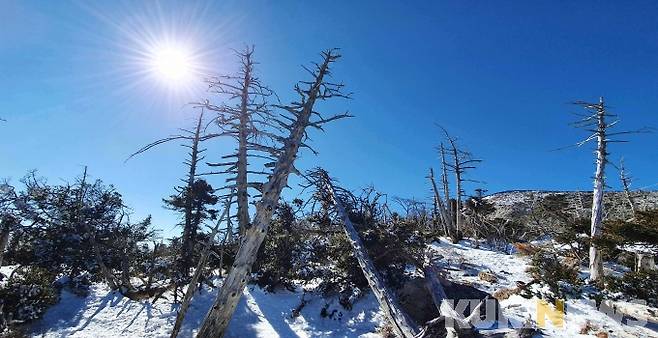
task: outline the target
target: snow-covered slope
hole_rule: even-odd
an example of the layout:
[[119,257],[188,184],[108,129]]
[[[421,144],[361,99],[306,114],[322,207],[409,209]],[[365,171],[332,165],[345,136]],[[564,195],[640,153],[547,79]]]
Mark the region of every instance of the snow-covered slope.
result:
[[[342,308],[335,299],[326,300],[315,294],[309,293],[304,297],[310,301],[296,318],[291,317],[292,310],[300,304],[303,293],[283,291],[268,294],[256,286],[250,286],[246,291],[230,324],[228,337],[382,337],[376,332],[383,320],[374,296],[368,294],[354,304],[354,308],[349,311]],[[33,326],[33,335],[41,337],[167,337],[173,325],[177,308],[171,305],[171,295],[152,304],[148,301],[137,302],[129,300],[109,291],[105,286],[95,284],[89,297],[83,299],[64,291],[61,302],[48,310],[44,318]],[[527,257],[502,253],[482,247],[474,248],[472,242],[465,241],[455,244],[442,240],[431,244],[431,248],[442,256],[450,275],[451,280],[470,285],[491,294],[502,289],[516,287],[518,282],[527,282],[531,280],[526,271],[529,262]],[[571,299],[566,302],[566,314],[563,326],[557,326],[547,319],[543,333],[549,337],[591,337],[604,331],[610,337],[658,337],[658,328],[650,323],[646,327],[621,324],[597,309],[593,301],[581,299]],[[500,307],[509,324],[516,325],[537,321],[537,297],[529,299],[514,295],[500,302]],[[192,337],[214,299],[216,290],[204,288],[202,293],[195,297],[179,337]],[[483,281],[478,275],[482,270],[494,275],[497,279],[492,282]],[[329,302],[328,312],[334,314],[330,317],[320,316],[321,310]],[[589,321],[590,329],[587,336],[579,334]]]
[[[510,255],[496,251],[490,250],[485,247],[478,249],[474,248],[471,241],[464,240],[457,244],[453,244],[445,240],[433,243],[432,247],[449,263],[450,279],[470,284],[481,290],[493,293],[504,288],[515,288],[518,281],[526,283],[532,279],[526,272],[529,262],[528,257],[517,255]],[[550,319],[546,318],[542,333],[548,337],[591,337],[599,333],[606,333],[610,337],[653,337],[658,338],[658,325],[647,323],[643,325],[629,325],[623,324],[597,308],[594,301],[579,298],[566,300],[565,305],[566,313],[562,325],[555,325]],[[522,325],[527,321],[536,323],[538,319],[537,307],[540,300],[535,297],[528,299],[515,294],[507,299],[500,301],[501,310],[508,321],[508,325]],[[488,282],[480,279],[477,274],[481,271],[486,271],[498,277],[495,282]],[[590,329],[587,334],[580,334],[588,322]]]
[[[263,337],[379,337],[376,331],[382,320],[376,301],[372,295],[368,295],[356,302],[350,311],[345,310],[334,300],[325,300],[316,295],[307,295],[306,299],[311,301],[302,309],[300,316],[292,318],[291,313],[300,303],[303,293],[295,293],[287,291],[268,293],[257,287],[252,286],[247,289],[229,326],[228,337]],[[92,338],[111,337],[168,337],[175,319],[177,307],[171,305],[171,298],[158,300],[155,304],[145,301],[138,302],[129,300],[99,284],[93,286],[91,294],[88,298],[82,298],[64,290],[61,302],[49,309],[44,318],[33,326],[33,335],[39,337],[88,337]],[[192,337],[212,303],[217,289],[211,291],[204,289],[202,293],[194,298],[179,337]],[[328,313],[336,312],[330,317],[321,317],[321,310],[328,301],[330,304]]]
[[[592,191],[553,191],[531,190],[511,190],[492,194],[484,197],[497,208],[492,216],[507,219],[515,219],[519,220],[530,213],[534,205],[548,197],[555,196],[563,196],[573,210],[586,217],[590,214],[592,199]],[[625,218],[630,217],[630,208],[626,198],[623,192],[613,191],[606,191],[604,198],[606,217],[611,218]],[[631,193],[638,210],[645,210],[658,208],[658,191],[634,191]]]

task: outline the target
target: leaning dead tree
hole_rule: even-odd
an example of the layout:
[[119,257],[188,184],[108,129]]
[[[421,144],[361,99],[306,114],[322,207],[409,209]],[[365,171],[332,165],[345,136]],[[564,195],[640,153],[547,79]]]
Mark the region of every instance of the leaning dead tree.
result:
[[317,193],[321,195],[320,199],[327,202],[334,207],[336,214],[340,219],[345,233],[349,242],[354,250],[354,254],[373,293],[376,297],[385,316],[396,334],[400,337],[414,337],[419,330],[414,322],[404,313],[392,291],[387,288],[381,276],[376,269],[368,254],[366,249],[341,200],[341,190],[337,191],[327,173],[321,169],[316,169],[307,175],[315,184],[317,188]]
[[576,146],[581,146],[592,141],[596,141],[596,168],[594,178],[593,197],[591,215],[591,241],[589,255],[590,281],[595,282],[599,282],[604,277],[602,255],[598,248],[596,241],[603,233],[603,228],[602,224],[603,216],[603,198],[605,186],[605,169],[608,162],[608,143],[620,143],[628,141],[611,138],[619,135],[645,132],[649,132],[646,128],[633,131],[628,131],[610,132],[610,128],[614,127],[619,122],[616,115],[609,112],[602,96],[600,99],[598,103],[590,103],[582,101],[576,101],[575,104],[585,109],[587,113],[581,115],[581,119],[573,123],[574,127],[586,130],[591,133],[588,137],[576,144]]
[[443,229],[444,233],[448,236],[450,236],[451,223],[450,216],[446,203],[448,204],[451,202],[448,200],[444,203],[443,199],[442,199],[434,176],[434,172],[432,168],[430,168],[429,175],[428,177],[430,181],[432,188],[434,204],[434,213],[439,216]]
[[[186,291],[179,310],[178,311],[175,322],[170,338],[176,338],[180,331],[184,319],[194,294],[198,288],[200,282],[200,278],[203,271],[212,252],[212,248],[215,238],[220,231],[222,223],[229,218],[229,214],[232,202],[233,194],[229,194],[224,205],[224,210],[222,214],[217,220],[208,237],[208,240],[202,252]],[[230,228],[228,220],[225,229],[225,235],[221,245],[224,245],[229,237],[231,229]],[[220,270],[223,264],[220,261]],[[221,250],[224,250],[223,246]],[[223,252],[221,254],[223,257]]]
[[464,176],[467,170],[476,168],[474,165],[483,161],[480,159],[474,159],[471,153],[460,149],[457,145],[457,139],[449,134],[445,128],[441,127],[444,133],[445,137],[449,144],[449,148],[448,151],[451,157],[452,162],[446,162],[444,156],[442,156],[443,163],[445,170],[452,172],[455,176],[455,196],[454,219],[454,228],[452,232],[452,239],[454,243],[461,239],[463,230],[462,197],[465,193],[463,188],[464,182],[477,182],[466,178]]
[[210,92],[226,98],[229,103],[218,105],[206,104],[207,108],[216,112],[217,116],[213,120],[226,136],[233,138],[237,144],[235,152],[222,156],[221,162],[207,163],[211,167],[216,167],[220,169],[207,174],[228,174],[226,190],[235,191],[237,198],[237,215],[239,232],[242,236],[250,224],[249,207],[249,187],[258,189],[262,186],[262,182],[250,182],[248,175],[268,175],[269,172],[248,170],[249,159],[264,159],[266,167],[273,165],[276,159],[271,154],[271,145],[273,140],[282,140],[273,131],[280,131],[280,126],[274,122],[273,115],[267,100],[275,93],[262,83],[255,73],[254,48],[248,47],[240,52],[235,52],[240,62],[240,68],[236,74],[216,76],[208,80]]
[[214,303],[203,322],[197,336],[201,338],[219,337],[223,336],[250,276],[251,269],[261,244],[266,236],[274,211],[278,204],[282,190],[286,187],[289,175],[298,172],[294,165],[299,149],[303,147],[310,148],[307,144],[309,127],[322,130],[323,125],[332,121],[351,116],[345,113],[326,118],[313,109],[318,101],[340,97],[344,98],[349,96],[341,92],[343,85],[329,82],[330,66],[341,57],[335,48],[322,52],[322,63],[316,63],[313,69],[304,68],[312,75],[312,81],[303,81],[294,86],[300,100],[286,105],[278,105],[285,113],[273,121],[288,133],[285,137],[280,137],[281,143],[276,147],[268,147],[267,150],[276,160],[273,166],[273,170],[267,181],[261,188],[261,196],[256,205],[256,214],[251,226],[246,229],[237,252],[234,262]]
[[164,138],[148,144],[129,156],[128,160],[157,146],[163,144],[173,141],[183,141],[190,142],[181,144],[181,146],[191,149],[188,154],[189,158],[184,161],[184,164],[188,166],[188,172],[184,181],[186,186],[177,188],[177,194],[183,199],[182,204],[183,214],[184,212],[181,258],[181,263],[180,267],[181,271],[186,278],[189,276],[189,271],[192,266],[193,256],[197,230],[200,225],[201,220],[199,207],[196,202],[202,194],[198,191],[200,187],[195,185],[197,178],[198,164],[205,158],[202,154],[207,149],[201,148],[201,143],[208,140],[223,135],[214,133],[205,133],[204,128],[204,119],[205,109],[201,105],[198,116],[193,130],[181,129],[182,133]]
[[635,217],[636,213],[636,208],[634,199],[631,193],[630,187],[632,179],[626,171],[624,164],[623,158],[621,158],[619,166],[620,180],[622,184],[623,191],[630,208],[632,217]]

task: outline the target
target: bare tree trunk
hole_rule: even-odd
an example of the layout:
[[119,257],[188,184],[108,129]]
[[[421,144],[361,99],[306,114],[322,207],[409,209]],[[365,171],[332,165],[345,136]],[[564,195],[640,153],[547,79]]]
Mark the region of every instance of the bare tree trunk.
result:
[[247,53],[245,57],[244,78],[244,83],[242,88],[240,110],[238,141],[237,173],[236,177],[237,197],[237,207],[238,227],[239,233],[242,237],[245,231],[249,225],[250,221],[248,200],[247,155],[247,128],[252,128],[248,123],[249,120],[248,109],[249,90],[251,86],[251,75],[252,67],[251,54]]
[[114,275],[112,273],[107,267],[103,261],[103,258],[99,247],[96,241],[92,237],[92,244],[96,261],[100,268],[101,272],[109,286],[111,290],[115,290],[119,289]]
[[373,264],[359,235],[343,206],[336,196],[334,188],[326,172],[323,172],[323,183],[331,201],[334,205],[338,214],[342,221],[344,230],[351,245],[353,247],[355,256],[367,280],[369,285],[377,299],[388,321],[393,325],[393,329],[398,336],[403,337],[414,337],[419,330],[410,318],[408,318],[398,303],[394,295],[385,285],[380,275]]
[[206,317],[196,337],[203,338],[214,338],[223,336],[240,298],[243,290],[250,277],[250,272],[261,244],[266,236],[272,216],[278,204],[282,190],[286,187],[289,174],[296,171],[294,164],[299,149],[305,139],[306,129],[309,125],[319,127],[321,123],[328,122],[337,118],[320,119],[321,121],[311,122],[311,116],[318,113],[313,110],[316,100],[340,96],[339,88],[331,90],[332,84],[325,82],[324,77],[329,73],[329,65],[340,57],[332,50],[323,52],[323,62],[317,66],[313,81],[307,90],[303,90],[297,85],[296,90],[302,97],[302,101],[283,108],[295,116],[289,124],[285,124],[290,133],[283,141],[283,148],[278,152],[278,156],[272,174],[262,188],[262,197],[256,204],[256,214],[252,225],[246,230],[236,254],[235,260],[213,305]]
[[461,170],[459,166],[459,161],[457,158],[455,162],[456,164],[455,174],[456,180],[456,192],[455,215],[455,236],[453,241],[457,240],[458,241],[461,237],[461,205],[462,185]]
[[450,236],[449,224],[447,212],[446,208],[440,196],[434,176],[433,168],[430,168],[430,175],[429,177],[431,182],[434,195],[435,202],[437,206],[438,211],[443,227],[446,236]]
[[197,165],[199,161],[199,146],[203,121],[204,111],[202,108],[198,118],[190,150],[189,170],[187,179],[184,221],[184,225],[182,243],[181,271],[186,279],[189,275],[189,271],[194,251],[194,246],[196,230],[197,225],[193,221],[194,184],[196,180],[196,175]]
[[4,253],[8,245],[10,233],[9,228],[9,226],[4,227],[0,232],[0,267],[2,267],[4,255]]
[[[581,106],[589,113],[581,119],[572,124],[576,127],[586,130],[590,135],[586,138],[575,145],[580,146],[596,139],[597,144],[596,149],[596,169],[594,177],[594,182],[591,215],[591,241],[589,255],[590,281],[595,282],[600,282],[604,276],[602,257],[597,246],[597,241],[603,233],[603,226],[602,221],[604,217],[604,211],[603,198],[605,186],[605,167],[607,163],[607,145],[611,142],[627,142],[624,140],[614,139],[614,136],[648,132],[649,128],[643,128],[633,131],[624,131],[608,132],[608,128],[614,127],[619,120],[614,120],[617,114],[611,114],[607,112],[603,97],[600,97],[599,103],[590,103],[583,101],[576,101],[574,104]],[[606,117],[612,117],[613,121],[609,123],[606,122]]]
[[642,253],[637,253],[636,256],[637,257],[636,272],[649,272],[653,270],[656,270],[656,266],[654,257],[652,254]]
[[224,259],[226,247],[227,244],[232,241],[232,228],[230,210],[229,211],[228,209],[226,218],[227,224],[226,231],[223,241],[222,239],[221,247],[219,263],[219,278],[223,277],[223,273]]
[[221,75],[209,80],[210,90],[216,94],[225,95],[228,101],[239,100],[235,105],[224,104],[217,106],[206,103],[207,108],[219,112],[217,122],[224,135],[234,138],[238,145],[235,153],[223,156],[222,159],[232,159],[228,162],[208,163],[212,167],[223,167],[221,171],[211,174],[229,174],[228,182],[235,182],[232,187],[236,188],[237,202],[238,233],[242,237],[246,228],[250,227],[249,200],[249,188],[256,187],[260,182],[249,182],[250,175],[263,175],[263,172],[249,171],[249,159],[253,156],[275,161],[269,155],[255,154],[262,152],[268,153],[265,140],[279,139],[268,130],[279,127],[271,124],[273,116],[266,99],[275,93],[262,84],[255,71],[256,63],[253,58],[254,50],[253,46],[236,53],[240,62],[240,70],[234,75]]
[[[432,300],[440,314],[440,318],[444,318],[439,322],[445,325],[446,333],[446,338],[450,337],[454,338],[459,337],[478,337],[477,330],[474,329],[470,322],[479,317],[481,306],[486,303],[489,297],[485,297],[475,308],[471,309],[471,313],[467,318],[462,314],[457,312],[448,302],[447,296],[441,282],[451,283],[440,276],[439,270],[434,264],[430,264],[424,268],[425,282],[425,286],[432,298]],[[422,337],[430,337],[422,332],[417,336]],[[427,329],[422,330],[427,332]]]
[[630,207],[633,218],[636,214],[635,202],[631,194],[630,188],[631,178],[627,174],[625,170],[623,159],[620,162],[620,178],[624,191],[625,196]]
[[445,149],[443,143],[441,143],[440,148],[442,167],[442,176],[441,176],[446,205],[447,216],[449,228],[454,228],[452,207],[450,197],[448,177],[448,165],[446,161],[445,153]]
[[150,269],[147,280],[146,285],[146,289],[150,289],[152,285],[153,279],[153,270],[155,266],[156,256],[159,247],[158,243],[154,241],[154,245],[152,254],[151,259],[149,263]]
[[466,170],[475,168],[474,164],[483,161],[479,159],[473,159],[470,153],[463,150],[458,149],[455,138],[450,135],[447,130],[441,127],[445,134],[446,138],[450,144],[450,151],[452,156],[453,164],[448,164],[445,160],[445,151],[442,144],[441,148],[442,160],[444,167],[444,175],[447,171],[445,167],[449,167],[455,175],[455,186],[456,190],[455,195],[454,222],[455,225],[452,238],[454,244],[462,238],[462,223],[463,219],[462,212],[462,199],[463,189],[462,185],[464,181],[463,176]]
[[590,280],[595,282],[600,281],[603,277],[603,266],[602,257],[595,242],[597,238],[602,235],[603,201],[604,187],[604,174],[607,154],[606,149],[607,142],[606,135],[605,110],[604,111],[603,100],[601,97],[597,115],[598,120],[596,136],[597,140],[596,161],[596,169],[594,183],[591,219],[591,237],[592,241],[590,247],[589,256]]
[[455,223],[455,227],[452,239],[453,243],[457,242],[461,239],[462,235],[461,223],[462,219],[461,214],[461,198],[463,189],[462,186],[462,177],[461,177],[463,170],[461,166],[460,155],[459,151],[453,139],[449,138],[451,145],[451,150],[454,162],[452,169],[455,175],[455,206],[454,213]]
[[[212,251],[212,243],[220,229],[220,226],[223,220],[226,219],[230,209],[231,203],[230,199],[232,194],[229,194],[229,201],[225,207],[223,214],[218,220],[215,226],[209,235],[209,239],[205,246],[185,294],[181,304],[181,308],[178,311],[174,327],[170,336],[172,338],[176,338],[180,331],[184,319],[192,298],[198,287],[200,277],[210,255]],[[223,242],[225,242],[227,237],[226,235]],[[220,271],[221,269],[221,262],[220,264]]]
[[[219,294],[204,321],[197,335],[200,338],[222,337],[234,312],[243,290],[248,281],[250,272],[261,244],[265,237],[274,211],[276,207],[282,190],[287,184],[287,179],[292,168],[293,156],[287,156],[280,160],[278,169],[264,187],[263,198],[257,203],[256,216],[252,226],[246,230],[235,258],[234,263],[223,284]],[[287,154],[297,153],[299,143],[292,145],[291,150]]]
[[121,274],[121,283],[123,288],[127,291],[131,291],[135,290],[130,280],[130,268],[127,254],[124,249],[124,253],[121,262],[122,273]]

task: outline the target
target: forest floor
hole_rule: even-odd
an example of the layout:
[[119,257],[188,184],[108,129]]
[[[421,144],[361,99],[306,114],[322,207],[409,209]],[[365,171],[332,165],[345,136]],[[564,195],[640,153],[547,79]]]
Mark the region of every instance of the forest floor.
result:
[[[308,302],[298,317],[292,318],[292,312],[300,303],[304,293],[284,291],[269,293],[256,286],[251,286],[245,291],[227,332],[229,337],[382,337],[377,332],[383,321],[378,305],[373,295],[369,293],[357,301],[351,310],[346,310],[339,305],[336,299],[325,299],[311,291],[304,296]],[[172,304],[171,294],[153,304],[149,301],[132,301],[100,284],[92,285],[91,293],[87,298],[82,298],[64,290],[60,302],[48,310],[43,319],[32,325],[32,335],[38,337],[167,337],[173,325],[178,307]],[[518,281],[527,282],[532,279],[526,272],[529,261],[527,257],[491,250],[485,247],[474,248],[472,241],[462,241],[456,245],[442,240],[432,244],[431,248],[441,255],[448,264],[451,280],[466,284],[490,293],[506,288],[515,288]],[[604,313],[597,310],[593,301],[582,299],[568,299],[566,303],[566,314],[563,325],[555,325],[548,318],[542,331],[545,336],[562,337],[591,337],[604,331],[611,337],[658,337],[658,327],[649,323],[647,327],[620,324]],[[521,325],[527,321],[536,322],[538,299],[513,295],[499,304],[510,325]],[[190,308],[179,337],[192,337],[216,295],[217,289],[204,288],[201,293],[196,295]],[[494,275],[497,279],[491,283],[477,277],[482,270]],[[321,311],[328,303],[328,316],[322,316]],[[580,335],[584,326],[589,326],[588,335]]]

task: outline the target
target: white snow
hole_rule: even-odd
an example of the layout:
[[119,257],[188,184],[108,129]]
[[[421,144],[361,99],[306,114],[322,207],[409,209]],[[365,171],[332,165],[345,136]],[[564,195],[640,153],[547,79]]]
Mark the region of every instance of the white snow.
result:
[[[335,299],[325,299],[314,293],[307,293],[306,298],[309,302],[301,311],[301,315],[295,319],[291,317],[292,310],[300,304],[303,293],[284,291],[268,293],[257,287],[251,285],[246,291],[229,326],[227,337],[382,337],[377,331],[384,321],[374,296],[369,293],[355,303],[353,309],[348,311],[342,308]],[[33,326],[33,335],[45,337],[168,337],[174,321],[177,308],[171,305],[171,294],[153,304],[148,301],[134,302],[109,291],[103,284],[93,285],[90,297],[80,298],[64,290],[61,302],[49,309],[44,318]],[[527,282],[532,279],[526,272],[529,261],[528,257],[498,252],[483,246],[475,249],[472,241],[464,240],[456,245],[442,239],[429,246],[442,256],[447,265],[450,279],[471,285],[481,290],[492,293],[503,288],[515,288],[518,281]],[[606,332],[611,337],[658,337],[658,325],[650,323],[644,326],[621,324],[605,313],[597,309],[593,301],[579,298],[567,300],[563,326],[557,326],[547,318],[542,333],[548,337],[590,337],[600,332]],[[516,295],[499,302],[504,315],[514,326],[537,321],[537,298],[527,299]],[[204,287],[201,294],[195,296],[179,337],[192,337],[200,325],[217,292]],[[481,270],[496,274],[497,280],[492,283],[480,280],[478,274]],[[321,308],[330,302],[328,313],[336,312],[330,317],[320,317]],[[587,335],[581,335],[580,331],[588,322],[591,329]]]
[[[332,318],[324,318],[319,314],[326,302],[320,296],[308,293],[306,297],[310,302],[303,308],[299,317],[291,318],[292,310],[300,304],[303,293],[299,292],[279,291],[275,293],[268,293],[255,286],[250,286],[245,291],[229,327],[227,337],[380,337],[376,332],[382,321],[376,300],[372,295],[368,294],[356,302],[350,311],[345,310],[334,299],[330,299],[329,313],[336,311]],[[175,320],[177,307],[171,305],[171,295],[167,295],[168,299],[160,299],[154,305],[149,301],[132,301],[100,284],[95,284],[89,297],[82,298],[64,290],[60,302],[48,310],[43,319],[33,326],[33,335],[41,337],[168,337]],[[192,337],[198,328],[216,295],[217,289],[211,290],[204,288],[201,294],[196,295],[188,312],[179,337]]]
[[[449,267],[459,269],[461,271],[450,271],[450,278],[465,283],[470,283],[478,289],[492,293],[503,288],[516,288],[516,281],[528,282],[532,279],[526,272],[529,262],[528,256],[512,255],[491,250],[482,245],[479,249],[474,248],[473,242],[465,239],[457,244],[451,244],[446,238],[440,241],[433,243],[432,248],[442,255],[449,263]],[[566,300],[566,312],[563,325],[555,326],[548,317],[542,332],[546,337],[591,337],[599,332],[606,332],[611,337],[658,337],[658,325],[649,323],[643,326],[622,324],[608,315],[613,313],[608,309],[608,314],[597,309],[593,300],[579,298]],[[510,323],[520,325],[528,320],[537,323],[537,307],[539,299],[535,297],[528,299],[514,295],[509,298],[500,302],[504,316],[508,318]],[[497,282],[491,283],[480,280],[477,275],[479,271],[493,271],[498,278]],[[592,329],[587,336],[579,333],[588,321]]]
[[7,281],[15,269],[18,268],[18,265],[8,265],[4,266],[0,266],[0,276],[2,276],[2,277],[0,281],[0,286],[3,286]]

